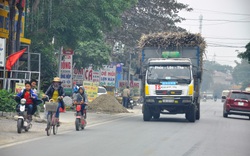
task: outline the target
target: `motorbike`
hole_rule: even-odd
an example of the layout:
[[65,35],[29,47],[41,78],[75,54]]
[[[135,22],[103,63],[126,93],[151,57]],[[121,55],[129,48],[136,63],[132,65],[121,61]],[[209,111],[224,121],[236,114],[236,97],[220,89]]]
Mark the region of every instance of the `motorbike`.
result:
[[214,98],[215,103],[217,100],[217,98]]
[[76,110],[75,117],[76,115],[75,124],[76,131],[79,131],[80,127],[82,130],[86,127],[87,122],[86,119],[86,113],[87,105],[85,106],[84,113],[85,114],[81,115],[81,105],[83,104],[77,103],[76,106]]
[[27,109],[25,105],[26,103],[26,99],[22,98],[20,101],[20,104],[17,106],[20,108],[17,108],[18,115],[17,124],[17,132],[20,133],[21,133],[23,129],[27,132],[32,126],[31,120],[29,119],[28,118],[27,113]]
[[133,108],[135,104],[134,100],[130,97],[128,100],[128,108],[134,109]]
[[206,102],[206,97],[204,97],[202,101],[205,102]]

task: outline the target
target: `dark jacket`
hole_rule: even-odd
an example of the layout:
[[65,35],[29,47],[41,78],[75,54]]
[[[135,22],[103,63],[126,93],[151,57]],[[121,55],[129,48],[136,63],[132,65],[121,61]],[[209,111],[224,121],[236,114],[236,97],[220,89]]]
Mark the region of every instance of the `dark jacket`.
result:
[[[53,87],[53,84],[51,85],[50,86],[45,93],[45,96],[46,94],[49,98],[50,99],[51,99],[55,90]],[[65,96],[64,90],[62,86],[59,86],[58,92],[59,94],[59,96]]]
[[[46,94],[49,98],[50,99],[51,99],[55,90],[53,87],[53,84],[51,85],[50,86],[45,93],[45,96]],[[58,91],[59,96],[65,96],[64,90],[62,86],[59,86]],[[62,107],[64,110],[64,104],[63,100],[61,101]]]
[[87,94],[83,93],[84,94],[76,93],[73,98],[73,101],[78,101],[76,102],[84,101],[84,103],[88,103],[88,101]]

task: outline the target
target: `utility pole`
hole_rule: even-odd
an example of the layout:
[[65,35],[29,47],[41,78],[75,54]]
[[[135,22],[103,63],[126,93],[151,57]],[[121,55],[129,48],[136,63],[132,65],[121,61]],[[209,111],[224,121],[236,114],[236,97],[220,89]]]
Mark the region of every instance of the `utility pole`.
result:
[[129,61],[128,74],[128,86],[130,86],[130,77],[131,63],[131,53],[129,53]]
[[214,64],[216,60],[216,54],[214,53],[212,61],[213,61]]
[[61,47],[58,54],[58,58],[59,62],[58,67],[58,77],[62,78],[61,77],[61,65],[62,57],[63,47]]
[[199,17],[200,26],[199,24],[199,32],[201,35],[202,31],[202,24],[203,16],[201,14]]

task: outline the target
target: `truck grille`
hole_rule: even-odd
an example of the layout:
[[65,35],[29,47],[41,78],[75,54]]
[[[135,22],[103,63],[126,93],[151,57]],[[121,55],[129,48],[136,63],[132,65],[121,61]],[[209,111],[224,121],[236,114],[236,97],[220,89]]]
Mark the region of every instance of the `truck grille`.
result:
[[181,95],[182,94],[182,90],[156,90],[156,95]]

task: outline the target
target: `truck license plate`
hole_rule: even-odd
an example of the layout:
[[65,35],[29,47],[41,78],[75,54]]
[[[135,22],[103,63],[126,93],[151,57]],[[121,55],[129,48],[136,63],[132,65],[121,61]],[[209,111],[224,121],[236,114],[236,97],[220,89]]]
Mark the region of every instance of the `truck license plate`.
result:
[[163,99],[163,102],[166,103],[173,103],[174,101],[175,100],[167,99]]

